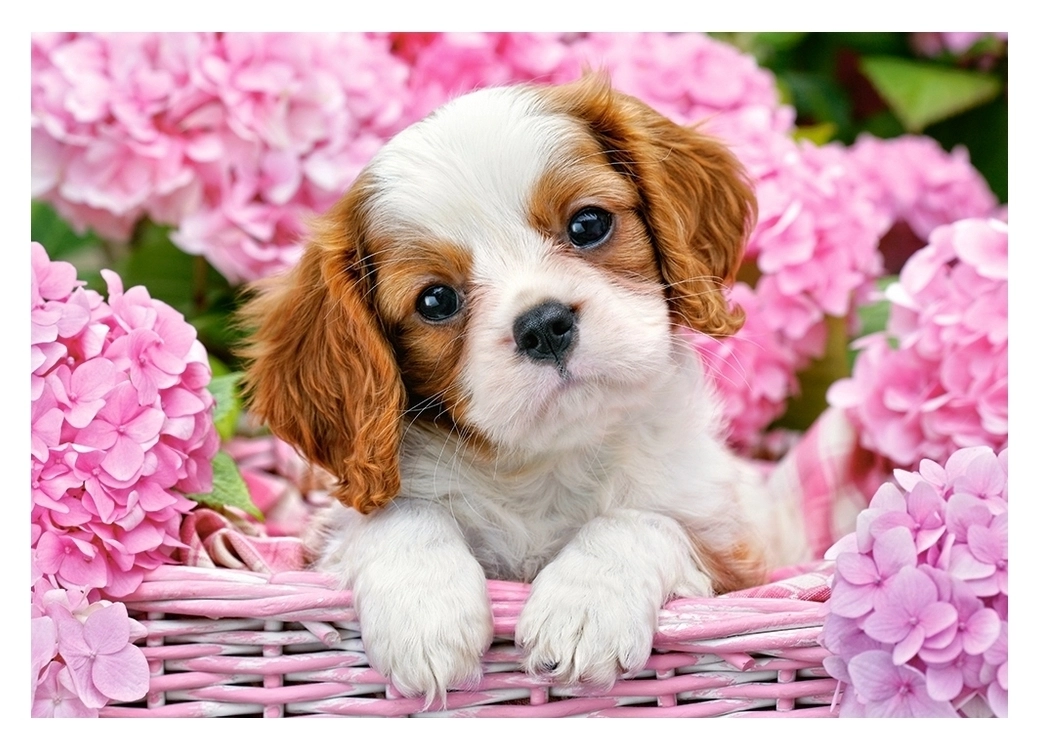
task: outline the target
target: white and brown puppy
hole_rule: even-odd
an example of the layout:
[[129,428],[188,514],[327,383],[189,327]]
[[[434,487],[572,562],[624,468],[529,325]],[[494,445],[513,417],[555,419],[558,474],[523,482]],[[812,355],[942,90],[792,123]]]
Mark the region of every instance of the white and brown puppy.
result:
[[789,525],[775,517],[752,473],[725,449],[717,422],[715,398],[680,327],[722,337],[739,329],[743,315],[728,306],[721,289],[736,271],[755,212],[754,195],[732,153],[711,138],[673,123],[596,75],[562,87],[503,87],[464,95],[391,139],[317,228],[299,265],[289,275],[264,282],[244,313],[255,332],[246,351],[251,407],[283,438],[336,476],[339,505],[323,517],[318,565],[354,589],[366,649],[374,666],[408,695],[443,696],[446,689],[476,683],[493,630],[486,578],[534,582],[515,633],[531,671],[601,687],[644,664],[650,654],[659,607],[671,596],[705,596],[762,582],[765,568],[802,539],[774,537]]

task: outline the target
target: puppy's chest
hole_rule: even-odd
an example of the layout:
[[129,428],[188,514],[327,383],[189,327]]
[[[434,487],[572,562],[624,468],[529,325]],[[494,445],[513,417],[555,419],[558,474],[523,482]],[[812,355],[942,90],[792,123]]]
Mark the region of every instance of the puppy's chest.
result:
[[622,477],[615,471],[608,471],[604,466],[610,462],[566,461],[560,464],[510,474],[504,471],[463,470],[456,473],[451,482],[425,486],[424,497],[445,503],[458,524],[473,553],[490,578],[529,581],[570,541],[582,526],[611,506],[621,494],[618,484]]

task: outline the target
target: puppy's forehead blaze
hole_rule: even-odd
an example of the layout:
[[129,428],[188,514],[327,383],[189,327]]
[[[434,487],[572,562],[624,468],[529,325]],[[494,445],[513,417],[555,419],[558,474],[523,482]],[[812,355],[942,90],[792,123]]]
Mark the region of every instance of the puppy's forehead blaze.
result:
[[374,160],[369,173],[376,188],[368,211],[370,231],[383,238],[377,244],[380,285],[389,285],[399,301],[384,300],[383,306],[397,306],[392,315],[400,319],[421,289],[424,278],[444,280],[460,287],[466,280],[512,267],[499,265],[508,256],[538,259],[547,245],[531,238],[566,243],[566,223],[577,210],[590,206],[602,207],[616,216],[614,246],[625,245],[625,252],[599,252],[593,261],[606,269],[646,278],[658,275],[638,212],[639,194],[631,180],[617,171],[585,123],[561,112],[534,89],[483,90],[456,100],[431,117],[401,132]]
[[534,91],[523,89],[487,89],[456,99],[428,118],[399,133],[374,159],[369,169],[376,187],[369,215],[375,226],[400,229],[463,245],[496,244],[508,236],[507,224],[525,218],[525,208],[539,178],[557,161],[561,145],[574,132],[574,122],[550,111]]

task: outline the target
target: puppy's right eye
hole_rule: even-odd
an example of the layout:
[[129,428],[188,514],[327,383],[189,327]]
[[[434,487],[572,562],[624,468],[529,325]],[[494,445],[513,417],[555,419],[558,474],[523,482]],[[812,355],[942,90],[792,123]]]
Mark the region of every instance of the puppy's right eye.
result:
[[610,234],[613,224],[613,218],[610,213],[600,207],[590,206],[580,210],[571,217],[567,226],[568,239],[577,249],[590,249],[605,241]]
[[458,313],[462,305],[458,292],[449,286],[435,285],[426,288],[420,293],[416,302],[416,309],[420,316],[429,321],[436,322],[447,320]]

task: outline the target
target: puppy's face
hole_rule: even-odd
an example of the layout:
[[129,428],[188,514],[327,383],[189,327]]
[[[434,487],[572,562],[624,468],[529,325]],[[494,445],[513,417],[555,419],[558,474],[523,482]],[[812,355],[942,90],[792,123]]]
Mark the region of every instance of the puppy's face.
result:
[[666,368],[669,357],[669,313],[660,268],[643,219],[636,185],[612,167],[600,144],[579,121],[550,110],[534,90],[495,89],[468,96],[393,140],[369,167],[366,230],[376,312],[393,343],[412,405],[433,412],[443,410],[453,423],[501,448],[550,447],[611,402],[610,393],[620,394]]
[[[255,408],[280,434],[341,478],[340,498],[366,510],[376,476],[385,476],[376,505],[396,492],[396,452],[404,413],[440,422],[487,448],[499,450],[557,449],[580,439],[586,428],[669,371],[673,324],[680,323],[714,335],[733,333],[742,320],[721,297],[721,285],[734,274],[753,213],[753,198],[732,155],[714,141],[672,123],[635,100],[612,91],[601,78],[587,78],[564,87],[491,89],[463,97],[395,137],[366,169],[346,197],[326,218],[300,265],[287,279],[274,282],[246,308],[246,319],[259,327],[247,356],[254,360],[246,376]],[[375,438],[392,441],[392,451],[366,443]]]

